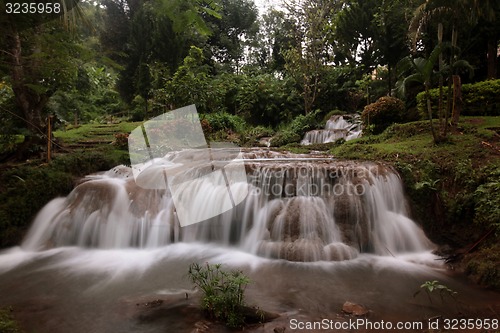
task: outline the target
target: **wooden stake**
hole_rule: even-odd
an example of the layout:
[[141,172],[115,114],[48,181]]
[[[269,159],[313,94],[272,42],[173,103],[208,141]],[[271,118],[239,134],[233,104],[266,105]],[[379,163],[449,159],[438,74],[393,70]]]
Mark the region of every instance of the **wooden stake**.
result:
[[52,151],[51,153],[52,139],[52,128],[51,124],[53,116],[51,114],[48,118],[48,124],[47,129],[48,127],[47,140],[47,161],[48,163],[51,161],[51,157]]

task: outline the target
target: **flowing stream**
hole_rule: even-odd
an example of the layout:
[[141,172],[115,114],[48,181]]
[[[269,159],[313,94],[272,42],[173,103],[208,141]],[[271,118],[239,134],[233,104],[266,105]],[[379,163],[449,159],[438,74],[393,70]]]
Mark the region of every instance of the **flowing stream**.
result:
[[[281,318],[253,331],[272,332],[274,326],[286,326],[290,318],[347,320],[340,310],[346,300],[368,307],[371,320],[409,320],[424,321],[433,316],[456,316],[459,312],[484,316],[498,304],[497,295],[474,287],[445,267],[432,252],[434,246],[409,216],[400,178],[392,168],[380,163],[338,161],[324,156],[309,156],[251,149],[243,154],[247,179],[224,186],[207,186],[206,181],[192,182],[182,190],[196,212],[221,207],[224,192],[249,193],[235,208],[199,223],[181,228],[171,193],[168,189],[146,189],[137,185],[130,167],[119,166],[107,172],[86,177],[66,198],[56,198],[40,211],[23,244],[3,252],[0,257],[0,306],[12,306],[17,316],[31,332],[193,332],[195,324],[203,320],[199,312],[192,309],[199,296],[187,279],[187,267],[194,262],[222,263],[224,267],[242,269],[252,281],[246,292],[249,304],[280,314]],[[424,282],[437,280],[458,292],[458,297],[438,297],[421,292],[414,296]],[[213,161],[199,167],[182,171],[184,175],[196,180],[203,168],[209,170],[222,161]],[[193,159],[192,152],[187,151],[166,157],[169,162],[178,163]],[[234,171],[229,166],[226,171],[230,180]]]
[[305,145],[334,142],[340,139],[347,141],[361,137],[362,133],[362,127],[361,120],[359,115],[334,115],[327,121],[324,129],[308,131],[302,140],[301,144]]

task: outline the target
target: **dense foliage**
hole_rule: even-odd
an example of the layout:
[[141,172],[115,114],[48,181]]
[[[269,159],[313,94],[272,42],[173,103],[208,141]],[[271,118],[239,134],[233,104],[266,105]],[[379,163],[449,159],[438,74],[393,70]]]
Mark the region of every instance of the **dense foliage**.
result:
[[[400,59],[415,60],[414,64],[427,64],[420,82],[428,88],[444,86],[444,94],[431,93],[433,108],[452,103],[446,88],[451,87],[452,75],[463,75],[463,64],[469,64],[476,69],[474,77],[461,79],[477,81],[496,76],[498,59],[495,51],[500,38],[499,5],[494,1],[459,0],[456,5],[444,0],[421,1],[407,0],[374,1],[314,0],[294,0],[260,14],[252,1],[219,0],[215,1],[197,0],[97,0],[82,2],[61,21],[37,22],[36,26],[23,24],[25,17],[19,16],[13,25],[10,17],[0,23],[8,29],[0,39],[1,107],[0,125],[4,132],[41,136],[45,131],[47,115],[54,113],[63,124],[100,121],[110,115],[129,117],[135,120],[146,119],[177,107],[195,103],[201,113],[225,112],[242,117],[248,124],[277,127],[299,116],[319,109],[324,115],[335,108],[354,113],[383,96],[392,94],[396,81],[410,77],[414,80],[420,67],[401,68]],[[485,106],[478,98],[488,98],[495,87],[485,86],[468,94],[468,85],[463,86],[465,110]],[[416,104],[415,94],[425,87],[405,79],[408,86],[402,97],[407,108]],[[438,46],[442,49],[438,59],[429,57]],[[486,113],[493,114],[497,104],[486,106]],[[448,108],[439,112],[444,115],[452,112]]]
[[[500,97],[499,93],[500,89],[500,80],[488,80],[471,84],[464,84],[462,87],[462,91],[463,115],[474,116],[500,116]],[[427,109],[425,94],[421,93],[417,95],[418,108],[422,118],[426,117]],[[432,106],[434,115],[436,116],[438,107],[439,91],[438,89],[432,89],[430,92]],[[443,91],[445,95],[449,92],[446,86]]]
[[405,117],[405,110],[404,103],[396,97],[382,97],[375,102],[364,107],[362,115],[363,122],[366,128],[372,128],[372,131],[377,134],[383,132],[386,128],[395,123],[400,123],[404,121]]

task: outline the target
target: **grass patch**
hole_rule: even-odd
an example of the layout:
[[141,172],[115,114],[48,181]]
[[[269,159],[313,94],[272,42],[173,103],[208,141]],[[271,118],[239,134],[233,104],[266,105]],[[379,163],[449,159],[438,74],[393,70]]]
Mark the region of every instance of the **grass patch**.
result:
[[113,141],[115,138],[115,134],[124,133],[129,133],[143,122],[122,122],[115,124],[85,124],[75,127],[70,127],[67,129],[55,131],[54,136],[64,142],[69,144],[87,140],[94,140]]
[[387,159],[395,161],[402,156],[412,156],[418,158],[427,158],[430,156],[456,156],[466,158],[471,154],[477,155],[479,146],[484,138],[496,139],[497,134],[495,128],[500,128],[500,117],[463,117],[462,121],[459,128],[461,132],[450,137],[447,142],[437,145],[433,143],[432,137],[426,121],[422,121],[403,124],[395,124],[379,135],[371,135],[347,142],[343,145],[335,147],[329,153],[339,157],[353,159],[366,159],[370,160]]

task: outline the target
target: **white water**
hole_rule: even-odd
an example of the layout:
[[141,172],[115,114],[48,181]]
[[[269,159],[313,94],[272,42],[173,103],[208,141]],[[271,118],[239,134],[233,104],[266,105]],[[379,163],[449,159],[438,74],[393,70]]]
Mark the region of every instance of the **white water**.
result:
[[[376,163],[357,163],[314,159],[310,161],[299,156],[285,154],[273,156],[252,152],[246,155],[247,181],[231,184],[231,190],[235,193],[249,191],[248,197],[234,209],[206,221],[185,227],[180,227],[170,193],[166,190],[147,190],[136,185],[129,168],[121,166],[101,175],[89,177],[66,198],[55,199],[39,213],[23,245],[24,249],[37,250],[63,246],[73,246],[103,248],[155,248],[179,242],[192,242],[212,243],[234,247],[246,252],[269,258],[281,258],[293,261],[343,260],[356,258],[360,252],[381,255],[393,255],[399,253],[425,251],[432,247],[419,227],[408,217],[400,177],[390,168]],[[207,183],[193,181],[182,193],[193,202],[194,215],[217,209],[224,199],[225,187],[207,187]],[[185,170],[195,180],[198,170]]]
[[325,125],[325,129],[319,130],[308,131],[301,143],[305,145],[334,142],[340,139],[347,141],[360,137],[362,134],[362,130],[359,116],[353,116],[347,115],[341,116],[335,115],[330,118]]
[[[323,262],[301,263],[261,258],[236,249],[226,248],[213,244],[178,243],[153,249],[87,249],[76,247],[64,247],[38,252],[32,252],[16,248],[0,254],[0,306],[12,306],[15,314],[29,332],[56,333],[116,332],[187,333],[196,331],[196,323],[204,319],[199,310],[192,310],[199,301],[199,295],[187,278],[188,266],[194,262],[220,263],[224,269],[240,269],[252,280],[246,291],[247,304],[280,314],[280,320],[262,328],[247,328],[248,332],[272,332],[275,327],[287,326],[290,319],[314,320],[324,318],[340,321],[347,319],[341,312],[343,302],[349,301],[364,305],[371,311],[369,317],[373,321],[424,321],[435,316],[450,318],[464,312],[474,314],[476,310],[486,308],[488,304],[498,304],[498,295],[479,290],[449,276],[441,262],[428,252],[391,256],[361,254],[356,259],[339,262]],[[458,302],[446,296],[442,299],[437,295],[431,295],[431,302],[423,292],[417,297],[413,296],[423,282],[437,280],[458,292]],[[157,308],[143,305],[159,299],[164,303]],[[228,332],[218,327],[209,332]],[[493,311],[489,317],[495,318]],[[347,333],[353,330],[340,330]]]
[[[157,332],[186,333],[196,331],[196,323],[204,319],[195,304],[199,303],[199,295],[187,278],[188,266],[194,262],[222,263],[224,269],[240,269],[252,280],[245,292],[248,304],[280,314],[280,318],[266,326],[247,329],[253,332],[272,332],[275,327],[287,326],[290,319],[315,320],[319,318],[346,320],[340,311],[345,300],[362,304],[371,310],[369,318],[374,321],[424,321],[433,316],[454,317],[459,312],[473,313],[495,304],[497,295],[481,291],[449,275],[445,267],[431,251],[432,246],[418,226],[408,216],[401,181],[392,169],[381,164],[344,162],[323,158],[251,150],[245,154],[248,182],[231,185],[249,188],[251,195],[234,210],[211,220],[182,228],[178,224],[170,195],[164,190],[145,190],[135,185],[129,168],[121,166],[102,174],[88,177],[68,197],[55,199],[40,212],[23,245],[0,253],[0,306],[12,306],[16,316],[29,331],[46,333],[89,332]],[[423,282],[437,280],[459,293],[459,302],[432,294],[432,303],[423,292],[417,297],[413,296]],[[208,197],[215,196],[217,189],[203,189],[191,188],[201,210]],[[143,305],[159,299],[164,303],[156,308]],[[219,326],[209,332],[228,332]],[[187,170],[194,178],[197,170]]]

